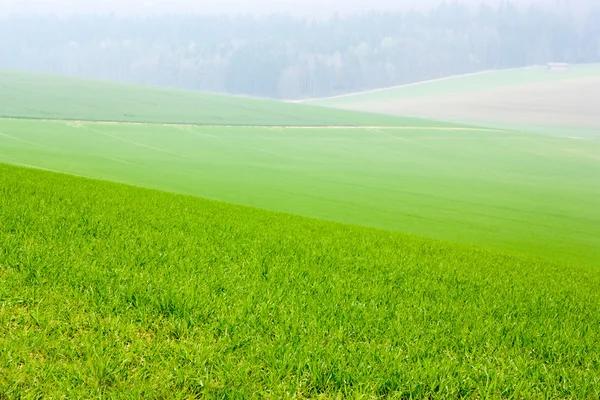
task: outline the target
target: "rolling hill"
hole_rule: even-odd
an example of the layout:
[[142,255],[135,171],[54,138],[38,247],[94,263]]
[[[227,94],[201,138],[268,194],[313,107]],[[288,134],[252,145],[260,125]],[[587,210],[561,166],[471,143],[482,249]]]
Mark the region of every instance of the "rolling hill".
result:
[[170,126],[150,124],[105,123],[0,119],[0,162],[22,165],[125,183],[335,221],[394,230],[459,242],[469,243],[569,262],[597,263],[600,258],[600,210],[596,205],[600,192],[600,143],[474,128],[430,127],[327,128]]
[[419,125],[425,122],[415,119],[333,110],[321,107],[247,98],[100,81],[30,73],[0,70],[0,117],[70,120],[163,123],[209,125],[278,125],[282,126],[297,125]]
[[546,135],[514,130],[364,113],[312,106],[13,72],[0,72],[0,398],[400,398],[598,398],[600,367],[600,269],[600,142],[562,138],[559,130]]
[[[0,118],[0,162],[32,167],[119,182],[322,219],[410,233],[450,241],[467,243],[573,263],[597,264],[600,259],[600,210],[595,205],[600,193],[597,183],[600,178],[599,143],[416,119],[365,114],[316,107],[74,79],[25,74],[9,82],[16,91],[12,103],[1,96],[5,111],[11,106],[19,118]],[[43,120],[48,110],[59,120]],[[138,115],[127,123],[124,114]],[[342,121],[358,125],[341,126]],[[325,125],[310,125],[324,120]],[[211,125],[220,120],[225,125]],[[288,122],[297,126],[278,125]]]
[[599,394],[600,320],[600,271],[596,268],[570,267],[546,261],[360,227],[343,225],[48,172],[0,165],[0,397],[146,398],[401,398],[595,398]]

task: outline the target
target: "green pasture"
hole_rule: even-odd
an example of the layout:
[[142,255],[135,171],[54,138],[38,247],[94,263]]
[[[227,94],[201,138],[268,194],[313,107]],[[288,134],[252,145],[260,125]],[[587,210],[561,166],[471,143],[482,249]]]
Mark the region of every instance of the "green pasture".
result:
[[[31,169],[0,165],[0,398],[99,398],[242,399],[246,398],[301,399],[384,398],[591,399],[600,397],[600,377],[600,269],[557,263],[361,227],[325,222],[211,201]],[[102,142],[95,140],[96,156],[75,147],[56,153],[9,147],[15,157],[35,156],[38,163],[82,173],[96,171],[133,180],[154,175],[182,188],[208,189],[243,193],[231,185],[231,172],[242,173],[223,152],[209,164],[181,159],[165,157],[150,173],[122,169],[101,160]],[[257,201],[272,199],[274,176],[259,167],[268,161],[239,151],[236,158],[255,176],[256,187],[248,183],[245,195]],[[330,179],[314,184],[281,168],[280,182],[297,183],[297,205],[307,201],[301,182],[314,188],[314,198],[341,191]],[[531,220],[551,224],[559,205],[557,188],[535,207],[530,207]],[[480,183],[473,178],[467,195],[472,212],[479,209]],[[490,171],[491,163],[484,166],[496,185],[520,175]],[[482,222],[463,205],[463,226]],[[442,199],[422,197],[422,214],[434,202],[442,204]],[[343,203],[336,203],[328,212],[351,210]],[[527,181],[521,178],[505,188],[516,190]],[[458,181],[449,181],[445,194],[459,188]],[[572,219],[579,218],[577,197],[572,205]],[[219,133],[239,139],[247,131]],[[507,211],[511,206],[509,190],[503,196]],[[133,162],[151,161],[140,152]],[[536,188],[524,190],[541,196],[540,182]],[[423,187],[434,188],[433,181],[424,178]],[[77,133],[67,130],[64,137],[76,138]],[[489,199],[502,190],[486,191]],[[416,194],[419,186],[414,182],[409,189]],[[533,163],[525,174],[536,174]],[[364,209],[352,215],[367,217]],[[189,146],[189,156],[200,154]],[[272,159],[268,168],[277,169]],[[386,193],[381,185],[376,194]]]
[[0,118],[0,162],[45,169],[124,183],[322,219],[404,232],[452,241],[479,245],[566,263],[584,263],[597,265],[600,258],[600,143],[505,131],[411,127],[347,128],[217,127],[34,121]]
[[592,77],[600,77],[600,64],[580,64],[571,66],[570,71],[563,73],[549,72],[548,68],[544,66],[517,69],[501,70],[452,77],[368,92],[351,94],[336,97],[310,100],[305,103],[311,104],[337,107],[346,104],[420,97],[430,97],[494,89],[503,87],[525,85],[535,83],[557,81],[569,79],[580,79]]
[[471,121],[454,119],[451,123],[466,125],[470,124],[488,128],[505,130],[527,134],[535,134],[551,136],[565,139],[574,140],[594,141],[596,142],[600,141],[600,129],[587,128],[564,126],[537,125],[488,121]]
[[[600,394],[600,293],[600,144],[598,132],[591,130],[493,123],[486,128],[455,123],[350,112],[313,106],[0,70],[0,399],[9,398],[312,398],[493,398],[502,399],[599,398]],[[557,79],[575,79],[598,74],[598,66],[577,66],[566,75],[548,74],[543,68],[487,73],[338,99],[346,101],[434,95]]]
[[205,93],[57,76],[0,70],[0,117],[40,119],[180,123],[211,125],[396,125],[414,125],[431,124],[431,122],[414,119],[344,111],[306,105]]

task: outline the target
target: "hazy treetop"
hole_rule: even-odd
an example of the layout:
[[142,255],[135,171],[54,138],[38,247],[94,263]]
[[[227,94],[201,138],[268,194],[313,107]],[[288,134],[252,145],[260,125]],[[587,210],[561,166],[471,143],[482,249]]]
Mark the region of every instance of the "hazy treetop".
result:
[[[250,13],[261,14],[285,12],[297,15],[322,17],[336,13],[343,14],[351,14],[365,12],[373,10],[382,11],[418,9],[428,8],[440,4],[442,0],[289,0],[109,0],[95,1],[69,0],[0,0],[0,15],[28,13],[56,14],[89,13],[114,13],[130,15],[140,15],[174,13],[215,14],[245,14]],[[596,0],[512,0],[512,3],[526,5],[533,3],[545,4],[560,3],[573,7],[580,7],[593,4]],[[492,4],[497,4],[502,0],[464,0],[460,2],[475,5],[483,3]]]

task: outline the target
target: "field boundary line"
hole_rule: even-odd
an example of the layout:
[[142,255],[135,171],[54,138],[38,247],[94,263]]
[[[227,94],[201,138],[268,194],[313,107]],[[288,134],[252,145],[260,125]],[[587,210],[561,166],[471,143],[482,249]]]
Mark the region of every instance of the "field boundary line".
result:
[[415,86],[443,81],[460,78],[482,75],[497,72],[503,72],[532,69],[544,67],[541,65],[532,65],[523,67],[500,69],[492,69],[481,71],[438,78],[431,79],[415,82],[392,86],[382,88],[372,89],[364,91],[354,92],[333,96],[317,98],[313,98],[298,100],[290,100],[289,103],[302,103],[316,101],[322,101],[338,99],[375,93],[397,89]]
[[221,124],[200,124],[178,123],[144,122],[114,121],[84,120],[55,119],[17,118],[11,117],[0,117],[0,120],[23,120],[43,122],[51,122],[74,123],[102,125],[116,125],[149,126],[181,127],[216,128],[241,128],[274,129],[304,129],[308,130],[315,129],[362,129],[366,130],[373,129],[406,130],[425,130],[448,131],[469,131],[492,132],[508,132],[508,130],[503,129],[479,127],[467,126],[463,127],[459,126],[404,126],[382,125],[378,126],[370,125],[243,125]]

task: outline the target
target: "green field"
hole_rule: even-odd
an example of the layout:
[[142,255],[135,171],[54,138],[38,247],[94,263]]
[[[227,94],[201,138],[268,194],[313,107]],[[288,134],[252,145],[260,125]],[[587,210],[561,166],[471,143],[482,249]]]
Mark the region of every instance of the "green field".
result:
[[399,398],[597,398],[600,394],[600,291],[600,271],[596,268],[574,267],[372,229],[335,224],[215,202],[28,169],[0,165],[0,398]]
[[563,261],[598,264],[600,257],[600,208],[596,206],[600,197],[600,143],[516,133],[494,131],[388,128],[366,129],[209,127],[81,123],[16,120],[0,120],[0,161],[109,180],[341,222],[395,230],[454,241],[476,244]]
[[572,65],[568,73],[550,73],[546,67],[535,67],[492,71],[455,77],[451,77],[414,84],[359,93],[355,93],[329,98],[309,100],[305,103],[329,106],[342,106],[347,104],[412,98],[442,96],[447,95],[491,90],[505,87],[527,85],[537,83],[559,81],[570,79],[582,79],[600,76],[600,64]]
[[181,91],[0,71],[0,398],[323,398],[495,398],[499,399],[596,398],[600,397],[600,293],[600,145],[593,130],[577,130],[578,140],[566,138],[567,128],[534,129],[508,123],[490,128]]
[[411,125],[427,123],[419,120],[389,116],[383,116],[288,103],[151,87],[19,72],[0,70],[0,117],[47,119],[170,123],[184,123],[210,125],[372,125],[398,125],[409,121]]

